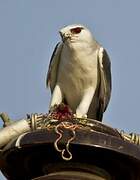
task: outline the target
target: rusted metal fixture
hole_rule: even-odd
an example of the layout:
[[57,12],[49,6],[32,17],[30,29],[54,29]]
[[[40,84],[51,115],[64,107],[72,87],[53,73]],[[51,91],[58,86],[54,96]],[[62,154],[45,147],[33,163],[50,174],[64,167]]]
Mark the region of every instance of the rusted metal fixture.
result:
[[[0,168],[7,179],[14,180],[27,180],[31,179],[42,180],[47,179],[45,180],[76,179],[81,180],[83,179],[88,180],[95,179],[100,180],[105,179],[110,180],[136,180],[140,179],[140,146],[136,145],[134,141],[130,141],[131,137],[128,135],[126,139],[126,134],[121,133],[117,130],[97,121],[89,119],[78,119],[73,117],[67,120],[64,118],[61,120],[54,119],[46,114],[32,114],[25,120],[27,123],[27,130],[18,134],[18,132],[11,141],[11,139],[1,147]],[[5,128],[13,127],[13,124],[12,124],[0,130],[0,137]],[[16,121],[14,126],[16,130]]]
[[[24,133],[31,132],[37,130],[45,129],[50,127],[55,126],[60,123],[60,121],[51,116],[53,114],[40,114],[34,113],[36,114],[27,115],[27,118],[16,121],[12,121],[8,116],[6,113],[1,113],[0,116],[4,123],[4,128],[1,128],[0,131],[0,149],[1,149],[9,142],[15,138],[23,134]],[[86,127],[92,128],[94,130],[100,131],[104,133],[109,133],[110,135],[114,135],[122,137],[124,140],[128,141],[137,145],[140,145],[140,136],[139,134],[131,133],[129,134],[121,130],[121,131],[112,128],[98,121],[90,119],[76,118],[72,116],[71,119],[67,119],[71,122],[78,123]],[[60,118],[64,118],[64,120],[66,120],[64,117],[60,116]]]

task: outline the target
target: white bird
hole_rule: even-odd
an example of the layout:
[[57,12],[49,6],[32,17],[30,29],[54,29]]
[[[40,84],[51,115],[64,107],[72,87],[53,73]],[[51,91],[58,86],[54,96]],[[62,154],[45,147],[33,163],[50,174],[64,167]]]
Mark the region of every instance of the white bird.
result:
[[73,24],[75,25],[70,25],[63,28],[59,31],[63,42],[58,43],[54,51],[51,59],[47,76],[47,85],[50,86],[51,91],[52,95],[50,104],[50,108],[63,102],[69,106],[76,115],[78,117],[86,117],[94,119],[101,121],[103,114],[106,109],[110,99],[111,91],[111,68],[110,61],[108,55],[106,51],[94,38],[89,30],[85,26],[78,24]]

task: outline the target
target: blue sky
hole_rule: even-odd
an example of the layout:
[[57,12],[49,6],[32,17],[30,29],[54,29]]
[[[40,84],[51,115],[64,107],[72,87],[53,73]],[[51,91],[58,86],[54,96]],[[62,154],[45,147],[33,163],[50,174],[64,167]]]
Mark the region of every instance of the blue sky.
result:
[[123,129],[128,132],[140,132],[140,123],[139,118],[140,104],[139,106],[140,98],[140,73],[139,69],[140,63],[140,34],[140,23],[139,19],[140,15],[140,1],[136,0],[116,0],[118,1],[108,0],[104,1],[100,0],[88,0],[84,1],[78,0],[77,1],[73,0],[69,1],[63,0],[60,1],[54,0],[49,1],[45,0],[0,0],[0,112],[7,112],[11,118],[16,120],[26,117],[26,113],[34,113],[47,112],[50,98],[50,94],[49,89],[46,89],[45,82],[49,61],[53,50],[56,44],[60,39],[58,31],[63,26],[75,23],[80,23],[86,25],[92,32],[95,37],[107,50],[111,60],[112,66],[112,73],[113,87],[111,100],[107,111],[104,116],[104,123],[105,123],[115,128]]

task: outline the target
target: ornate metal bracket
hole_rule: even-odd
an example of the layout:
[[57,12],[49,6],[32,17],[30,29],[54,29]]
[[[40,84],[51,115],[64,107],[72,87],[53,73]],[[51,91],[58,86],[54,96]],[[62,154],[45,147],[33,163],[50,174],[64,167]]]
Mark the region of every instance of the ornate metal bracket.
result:
[[87,128],[91,131],[97,131],[119,137],[126,141],[128,141],[131,143],[138,145],[140,145],[140,134],[131,133],[129,134],[121,130],[121,131],[111,128],[102,123],[99,122],[95,120],[83,118],[76,118],[72,116],[68,116],[72,118],[67,119],[63,117],[63,118],[62,122],[61,120],[54,119],[54,117],[51,113],[49,114],[40,114],[34,113],[36,114],[27,115],[27,118],[22,120],[14,121],[11,120],[6,113],[1,113],[0,116],[4,123],[4,128],[0,129],[0,148],[4,147],[9,141],[18,136],[24,133],[38,130],[45,129],[51,129],[56,127],[57,125],[62,123],[63,121],[68,122],[69,122],[74,125],[73,128],[76,124],[77,125],[81,128]]

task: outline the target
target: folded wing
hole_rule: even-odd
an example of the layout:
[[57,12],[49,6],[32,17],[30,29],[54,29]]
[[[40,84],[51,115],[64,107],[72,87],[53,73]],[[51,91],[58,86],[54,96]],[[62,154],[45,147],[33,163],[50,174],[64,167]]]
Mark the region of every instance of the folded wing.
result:
[[58,43],[55,48],[52,55],[50,62],[48,71],[47,76],[46,83],[48,88],[48,86],[49,86],[51,90],[51,94],[52,93],[55,86],[57,80],[57,76],[59,64],[60,62],[60,58],[62,47],[63,45],[60,43]]

